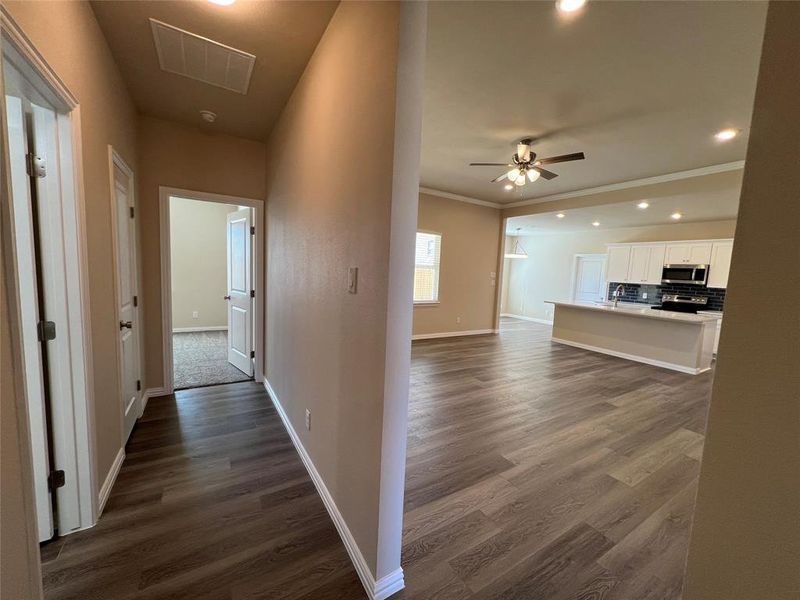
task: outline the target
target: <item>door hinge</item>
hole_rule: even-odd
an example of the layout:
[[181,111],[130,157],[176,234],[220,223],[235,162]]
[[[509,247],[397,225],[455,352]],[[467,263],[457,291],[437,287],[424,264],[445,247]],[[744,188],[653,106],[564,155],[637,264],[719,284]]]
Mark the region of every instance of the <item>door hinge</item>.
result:
[[129,207],[130,214],[130,218],[133,219],[135,214],[135,210],[133,206]]
[[251,298],[255,298],[255,290],[251,290],[250,292],[250,296]]
[[251,235],[255,235],[256,230],[255,226],[251,226],[250,229],[250,233]]
[[46,165],[44,159],[32,153],[28,153],[26,156],[26,169],[27,173],[30,177],[41,178],[46,177]]
[[54,322],[50,321],[40,321],[37,325],[37,333],[39,341],[41,342],[53,340],[56,338],[56,326]]
[[62,470],[57,470],[49,472],[51,473],[48,476],[48,488],[51,492],[65,485],[65,472]]
[[255,358],[255,351],[253,350],[251,350],[250,354],[250,358]]
[[141,381],[139,380],[137,380],[136,385],[136,389],[137,391],[141,391]]
[[133,298],[133,306],[136,307],[138,306],[138,296],[134,295]]

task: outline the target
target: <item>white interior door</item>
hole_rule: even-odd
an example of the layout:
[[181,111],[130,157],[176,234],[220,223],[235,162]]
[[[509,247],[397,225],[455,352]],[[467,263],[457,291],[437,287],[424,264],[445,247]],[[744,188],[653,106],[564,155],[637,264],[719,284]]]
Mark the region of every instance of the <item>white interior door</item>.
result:
[[605,265],[605,256],[601,256],[595,257],[577,256],[576,277],[574,288],[574,301],[581,302],[586,302],[603,300],[605,296],[605,279],[604,275]]
[[253,346],[252,333],[252,305],[251,238],[252,212],[249,208],[230,213],[227,217],[227,292],[226,299],[228,303],[227,319],[228,327],[228,362],[249,376],[253,376],[253,362],[251,355]]
[[26,132],[25,115],[22,99],[6,95],[8,128],[9,156],[16,245],[16,269],[18,277],[25,386],[31,442],[37,520],[39,541],[46,541],[54,536],[54,526],[51,493],[47,482],[50,471],[49,447],[45,401],[45,377],[42,359],[42,348],[38,338],[39,302],[34,234],[35,223],[33,214],[30,181],[26,167],[26,156],[29,150]]
[[126,442],[136,421],[141,414],[140,403],[141,390],[138,339],[136,256],[135,213],[134,209],[131,177],[114,163],[113,179],[116,225],[117,258],[119,334],[121,390],[121,397],[123,421],[123,438]]

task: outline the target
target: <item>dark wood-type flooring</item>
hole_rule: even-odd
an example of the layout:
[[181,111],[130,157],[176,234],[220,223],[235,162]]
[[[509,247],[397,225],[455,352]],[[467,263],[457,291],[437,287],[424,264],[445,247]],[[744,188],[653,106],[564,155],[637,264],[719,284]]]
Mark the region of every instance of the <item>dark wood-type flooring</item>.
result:
[[[505,319],[501,335],[417,342],[413,349],[403,562],[407,588],[396,596],[397,600],[486,599],[543,600],[670,600],[680,598],[689,524],[692,516],[712,373],[691,376],[550,343],[547,326]],[[128,443],[126,459],[101,520],[95,528],[69,536],[42,548],[46,599],[138,599],[235,600],[252,598],[321,600],[366,598],[335,530],[278,417],[259,385],[245,383],[180,392],[151,402]]]

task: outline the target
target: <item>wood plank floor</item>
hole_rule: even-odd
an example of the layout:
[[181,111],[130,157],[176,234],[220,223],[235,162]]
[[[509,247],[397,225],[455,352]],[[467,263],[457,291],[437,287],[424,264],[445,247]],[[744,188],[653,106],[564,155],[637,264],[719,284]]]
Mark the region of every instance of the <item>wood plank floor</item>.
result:
[[690,522],[693,512],[712,373],[692,376],[551,343],[549,326],[504,318],[501,335],[425,341],[414,344],[409,426],[403,563],[408,587],[397,597],[405,599],[634,600],[670,600],[680,598]]
[[[501,335],[418,342],[413,350],[403,562],[407,587],[396,599],[587,599],[664,600],[679,598],[712,375],[689,376],[550,343],[547,326],[505,319]],[[141,599],[232,600],[263,598],[356,600],[366,597],[333,526],[271,404],[258,384],[245,383],[180,392],[151,402],[128,443],[126,459],[103,516],[96,528],[69,536],[42,548],[46,599]]]

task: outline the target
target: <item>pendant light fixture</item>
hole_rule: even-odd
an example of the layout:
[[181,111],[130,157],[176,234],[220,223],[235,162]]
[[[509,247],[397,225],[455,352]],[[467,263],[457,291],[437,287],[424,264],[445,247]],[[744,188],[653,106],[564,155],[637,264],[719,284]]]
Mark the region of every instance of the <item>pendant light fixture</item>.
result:
[[519,242],[519,239],[521,228],[516,228],[516,235],[514,243],[511,252],[507,252],[504,254],[504,258],[517,259],[528,259],[528,254],[524,249]]

